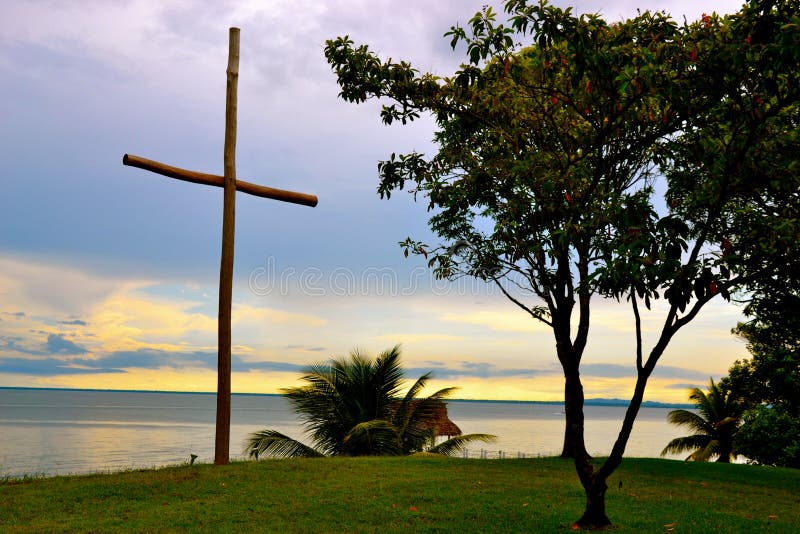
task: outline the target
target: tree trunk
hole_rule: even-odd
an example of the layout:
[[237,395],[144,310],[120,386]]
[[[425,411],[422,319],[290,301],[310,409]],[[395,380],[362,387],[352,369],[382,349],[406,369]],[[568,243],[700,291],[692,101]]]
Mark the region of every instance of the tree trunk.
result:
[[585,447],[584,430],[584,393],[577,366],[565,366],[565,407],[566,419],[565,448],[567,452],[572,454],[576,470],[586,495],[586,508],[583,515],[575,524],[581,528],[600,528],[609,526],[611,523],[605,513],[605,498],[607,474],[601,471],[595,471]]
[[574,458],[574,449],[571,442],[569,435],[568,429],[565,427],[564,435],[564,439],[563,443],[562,450],[560,457],[569,459]]
[[725,428],[718,439],[719,441],[719,456],[716,461],[720,463],[730,463],[731,456],[733,455],[733,435],[726,431],[729,429]]
[[[580,360],[578,356],[567,349],[559,358],[561,360],[564,373],[564,397],[565,431],[563,447],[561,457],[574,459],[579,473],[584,472],[591,474],[592,467],[588,463],[591,458],[585,450],[584,431],[584,394],[578,368]],[[582,484],[589,480],[581,475]]]
[[565,396],[567,427],[570,443],[573,447],[575,467],[585,492],[587,500],[584,513],[574,525],[586,529],[596,529],[608,527],[611,523],[606,514],[605,507],[606,481],[620,464],[635,420],[641,405],[650,369],[643,369],[638,373],[637,382],[617,439],[610,455],[599,469],[595,470],[591,463],[591,459],[585,449],[583,404],[584,406],[584,393],[577,368],[565,368],[565,377],[566,381]]
[[[570,436],[569,429],[565,427],[564,435],[564,439],[562,449],[560,456],[561,458],[570,459],[575,459],[575,445],[574,441]],[[592,459],[591,455],[584,451],[584,452],[589,459]]]
[[[584,393],[577,368],[565,370],[565,418],[566,426],[565,431],[564,448],[569,457],[574,458],[580,474],[586,471],[587,465],[590,458],[585,450],[584,433]],[[582,482],[588,482],[588,478],[581,475]],[[591,465],[588,465],[589,475],[591,471]]]
[[[564,458],[575,459],[575,450],[574,441],[571,437],[569,425],[569,421],[565,421],[564,440],[560,457]],[[565,387],[564,396],[565,402],[564,406],[566,415],[567,405],[567,400],[570,393],[567,385],[567,381],[565,379]]]
[[607,487],[604,476],[603,479],[597,479],[585,490],[586,494],[586,508],[583,515],[575,524],[584,529],[601,529],[610,526],[611,522],[606,515],[605,506],[605,496]]

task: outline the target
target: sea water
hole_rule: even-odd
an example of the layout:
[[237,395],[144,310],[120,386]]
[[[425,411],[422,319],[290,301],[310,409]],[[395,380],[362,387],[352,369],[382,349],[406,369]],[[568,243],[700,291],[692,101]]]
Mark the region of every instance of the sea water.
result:
[[[212,394],[189,393],[129,392],[0,388],[0,476],[50,475],[101,472],[185,463],[195,454],[198,462],[213,462],[216,397]],[[476,443],[469,448],[469,457],[495,457],[543,456],[559,454],[563,443],[564,422],[563,407],[559,404],[483,401],[448,401],[448,416],[465,433],[490,433],[499,437],[495,443]],[[274,395],[234,395],[231,404],[231,459],[243,458],[247,435],[268,427],[310,444],[299,421],[284,398]],[[643,407],[640,412],[626,450],[626,456],[656,457],[669,440],[685,432],[665,422],[669,408]],[[616,437],[626,409],[619,406],[585,406],[587,447],[591,455],[609,454]]]

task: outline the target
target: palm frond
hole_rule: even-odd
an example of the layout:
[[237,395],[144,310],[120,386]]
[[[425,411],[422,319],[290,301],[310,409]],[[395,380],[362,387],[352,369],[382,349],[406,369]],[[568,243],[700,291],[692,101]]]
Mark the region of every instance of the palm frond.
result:
[[427,372],[420,376],[409,389],[406,393],[403,400],[409,402],[415,399],[424,388],[428,381],[432,376],[432,372]]
[[703,447],[698,448],[685,459],[699,462],[708,462],[712,456],[718,454],[719,448],[719,440],[712,439]]
[[448,397],[461,388],[457,387],[449,387],[447,388],[443,388],[432,394],[428,397],[429,399],[440,400]]
[[253,433],[249,436],[247,446],[245,452],[251,458],[257,459],[264,455],[281,458],[298,457],[320,457],[324,455],[315,449],[304,444],[281,433],[273,430],[267,429]]
[[404,399],[400,404],[398,412],[394,418],[395,425],[399,428],[402,434],[416,434],[427,433],[433,426],[436,421],[437,414],[441,411],[442,401],[436,399],[425,398],[421,399]]
[[427,381],[430,377],[432,373],[428,372],[419,377],[406,393],[404,397],[398,401],[392,402],[392,420],[394,424],[399,430],[401,435],[405,433],[410,421],[413,417],[419,402],[416,398],[418,394],[425,386]]
[[689,451],[706,447],[713,439],[711,436],[704,434],[697,434],[693,435],[676,438],[670,441],[665,448],[661,451],[660,455],[664,456],[668,454],[678,454]]
[[399,455],[401,451],[397,429],[389,421],[378,419],[360,423],[353,427],[344,438],[342,453],[353,456],[374,455]]
[[668,422],[675,425],[688,427],[688,428],[697,432],[703,432],[707,433],[713,431],[713,426],[701,416],[694,412],[682,409],[673,410],[668,413]]
[[[380,400],[385,401],[396,398],[399,394],[404,376],[404,372],[400,364],[400,359],[401,349],[399,344],[381,353],[377,358],[374,365],[374,383],[378,392]],[[381,408],[388,409],[388,405]]]
[[714,427],[718,430],[733,426],[738,425],[739,421],[739,417],[728,416],[719,421],[714,424]]
[[714,405],[711,399],[700,388],[695,388],[690,392],[689,399],[692,401],[700,415],[705,419],[709,420],[714,419],[715,415]]
[[466,448],[466,446],[476,441],[480,441],[486,443],[496,442],[497,436],[489,434],[473,433],[475,434],[467,434],[453,437],[433,447],[429,448],[427,452],[448,455],[448,456],[461,451]]

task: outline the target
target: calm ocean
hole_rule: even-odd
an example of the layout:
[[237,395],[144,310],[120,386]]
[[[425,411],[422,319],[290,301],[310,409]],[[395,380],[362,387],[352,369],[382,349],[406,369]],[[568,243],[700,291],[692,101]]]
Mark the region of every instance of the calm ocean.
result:
[[[211,394],[5,389],[0,389],[0,476],[72,474],[187,463],[191,454],[197,454],[199,462],[213,461],[215,408],[215,396]],[[487,457],[497,457],[500,451],[515,458],[520,451],[529,456],[558,454],[563,440],[564,422],[561,405],[520,402],[452,401],[448,403],[449,417],[466,433],[482,432],[498,435],[498,442],[490,444],[476,444],[469,456],[479,457],[481,448],[487,449]],[[257,429],[270,428],[302,440],[303,434],[298,421],[282,397],[269,395],[232,395],[231,457],[241,458],[246,436]],[[627,448],[626,456],[656,457],[667,442],[681,434],[681,429],[667,424],[666,416],[670,408],[647,408],[641,410]],[[606,455],[611,449],[624,413],[624,407],[586,406],[587,447],[592,455]]]

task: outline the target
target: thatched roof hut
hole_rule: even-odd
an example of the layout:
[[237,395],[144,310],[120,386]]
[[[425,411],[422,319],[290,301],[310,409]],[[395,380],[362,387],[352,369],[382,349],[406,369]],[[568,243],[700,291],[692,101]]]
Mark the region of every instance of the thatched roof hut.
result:
[[[463,434],[458,426],[449,419],[445,402],[436,400],[432,402],[432,410],[430,416],[430,421],[427,426],[434,431],[434,436],[447,436],[448,440],[451,437]],[[411,410],[415,410],[419,404],[420,400],[414,400],[410,402],[409,407]]]
[[431,426],[434,428],[434,434],[437,436],[447,436],[449,438],[453,436],[457,436],[462,434],[462,432],[458,426],[448,418],[446,403],[442,402],[436,404],[435,421]]

